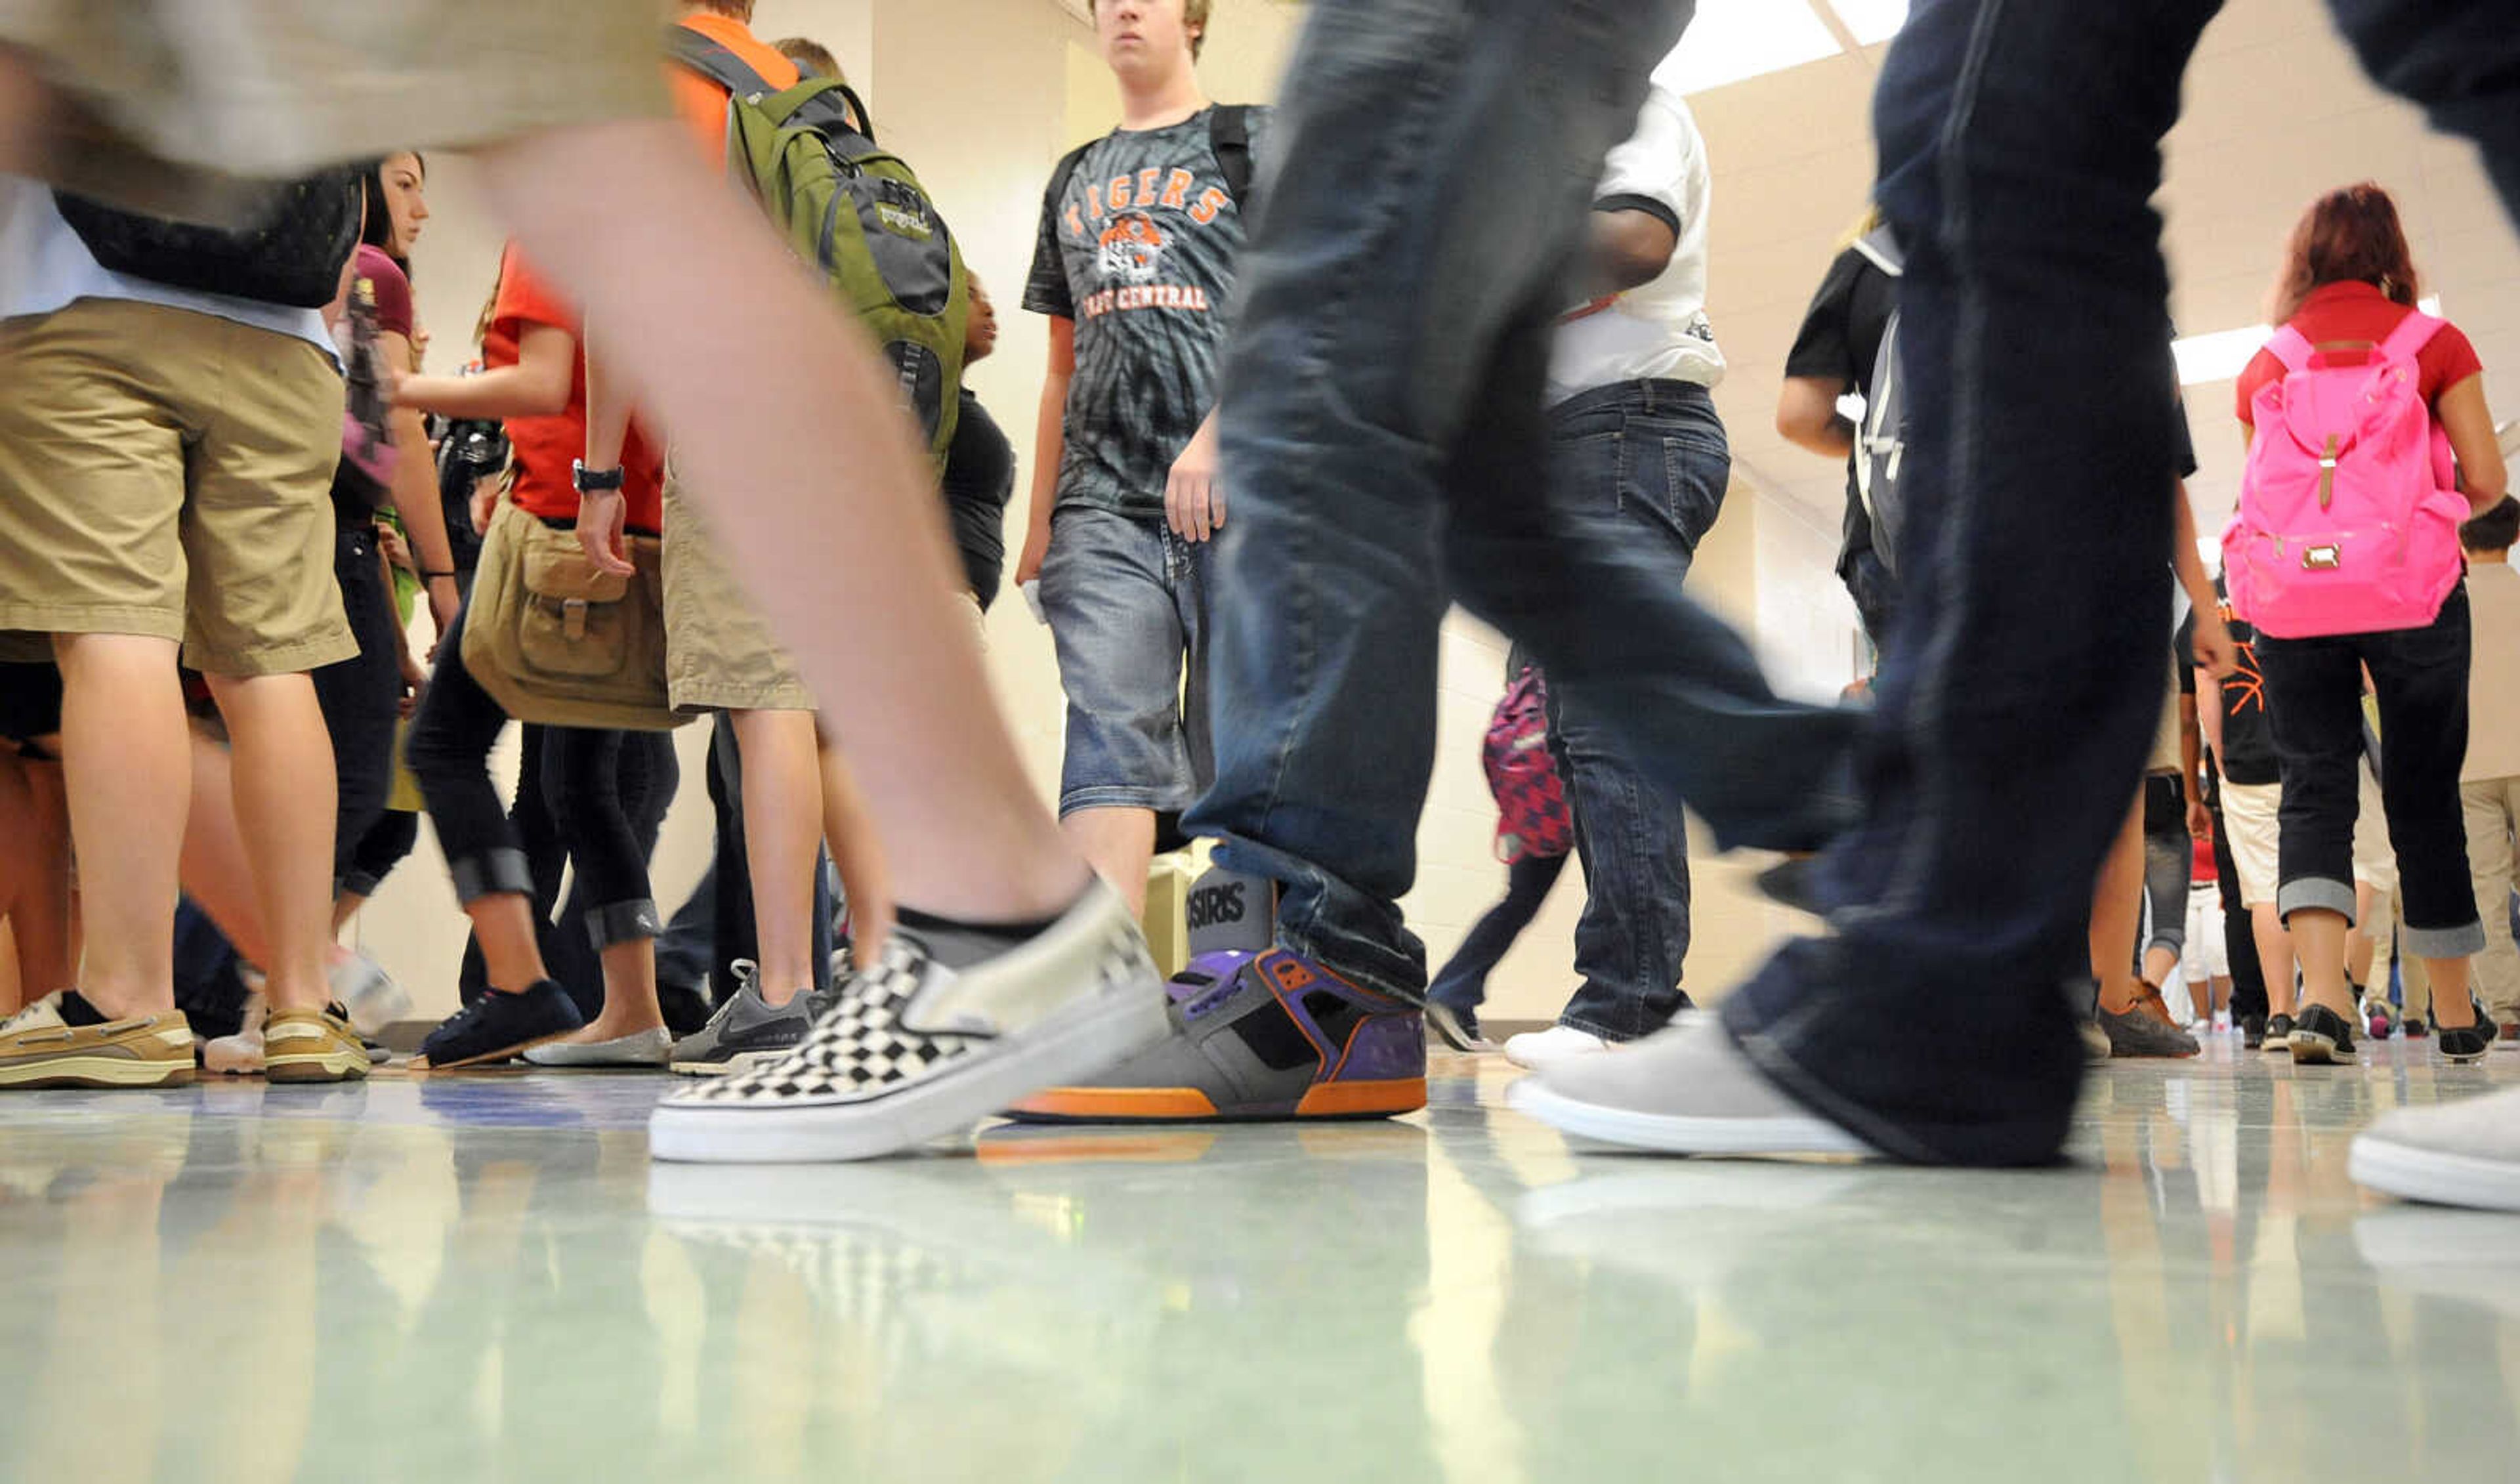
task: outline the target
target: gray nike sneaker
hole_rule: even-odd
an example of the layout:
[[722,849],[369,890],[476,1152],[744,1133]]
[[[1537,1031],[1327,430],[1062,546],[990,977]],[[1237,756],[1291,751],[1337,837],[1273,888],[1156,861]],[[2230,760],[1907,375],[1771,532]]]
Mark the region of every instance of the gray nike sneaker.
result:
[[670,1055],[671,1071],[686,1076],[719,1076],[746,1069],[758,1061],[777,1057],[800,1044],[816,1018],[831,1002],[832,992],[807,992],[777,1008],[769,1005],[761,993],[757,964],[742,959],[734,965],[738,986],[702,1028],[675,1044]]

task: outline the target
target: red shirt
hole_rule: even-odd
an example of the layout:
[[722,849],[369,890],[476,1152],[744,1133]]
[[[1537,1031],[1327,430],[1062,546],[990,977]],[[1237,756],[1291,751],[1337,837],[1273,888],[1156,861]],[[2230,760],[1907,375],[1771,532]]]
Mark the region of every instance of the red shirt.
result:
[[[572,478],[573,464],[583,456],[587,427],[586,384],[582,355],[575,359],[568,406],[558,415],[506,419],[505,427],[515,453],[516,474],[511,496],[522,509],[544,518],[574,519],[580,503]],[[548,326],[578,334],[579,319],[573,307],[525,263],[512,243],[505,251],[491,326],[483,341],[483,365],[492,369],[517,365],[526,326]],[[628,525],[641,533],[653,534],[661,527],[662,453],[634,420],[622,448]]]
[[354,251],[355,288],[366,292],[375,311],[379,330],[412,337],[416,326],[412,291],[406,273],[383,249],[363,243]]
[[[2315,346],[2339,342],[2379,344],[2411,311],[2384,296],[2375,286],[2356,280],[2326,285],[2313,292],[2290,323]],[[2454,326],[2445,325],[2418,354],[2419,389],[2428,407],[2435,406],[2441,393],[2484,370],[2468,337]],[[2236,383],[2237,414],[2243,426],[2253,426],[2253,401],[2260,388],[2284,377],[2284,366],[2271,351],[2262,349],[2243,371]]]
[[2210,837],[2193,839],[2191,867],[2191,884],[2212,884],[2219,880],[2219,873],[2213,841]]

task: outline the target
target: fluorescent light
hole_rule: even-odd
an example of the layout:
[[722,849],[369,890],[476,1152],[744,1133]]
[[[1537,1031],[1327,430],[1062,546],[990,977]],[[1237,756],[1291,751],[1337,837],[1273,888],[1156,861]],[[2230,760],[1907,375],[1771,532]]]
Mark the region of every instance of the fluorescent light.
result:
[[1859,45],[1868,45],[1890,40],[1905,22],[1910,10],[1909,0],[1826,0],[1829,5]]
[[2178,337],[2172,345],[2182,386],[2188,386],[2234,379],[2264,346],[2272,331],[2265,325],[2254,325],[2222,332]]
[[[2272,328],[2260,324],[2226,331],[2180,337],[2174,341],[2173,350],[2182,387],[2236,379],[2273,334]],[[2438,316],[2441,302],[2436,295],[2419,299],[2418,308],[2428,315]]]
[[1808,4],[1761,0],[1700,0],[1694,18],[1675,51],[1656,68],[1655,80],[1685,95],[1693,93],[1843,54],[1843,47]]

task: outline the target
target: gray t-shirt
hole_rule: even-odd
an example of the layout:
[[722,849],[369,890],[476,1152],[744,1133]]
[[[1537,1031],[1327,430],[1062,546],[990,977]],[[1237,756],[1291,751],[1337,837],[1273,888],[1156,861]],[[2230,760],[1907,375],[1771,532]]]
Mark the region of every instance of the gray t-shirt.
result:
[[[1209,109],[1166,129],[1117,130],[1084,149],[1059,197],[1045,196],[1037,248],[1023,299],[1025,309],[1074,321],[1076,367],[1065,408],[1058,504],[1087,504],[1141,517],[1161,517],[1167,473],[1214,403],[1228,303],[1244,236],[1241,210],[1216,158]],[[1247,113],[1255,153],[1265,128],[1266,111]]]

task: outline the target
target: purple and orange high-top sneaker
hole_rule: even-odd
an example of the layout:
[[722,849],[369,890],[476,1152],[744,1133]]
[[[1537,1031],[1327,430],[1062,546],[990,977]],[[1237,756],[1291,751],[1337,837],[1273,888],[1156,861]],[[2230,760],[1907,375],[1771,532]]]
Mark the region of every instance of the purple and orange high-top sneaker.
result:
[[1426,1102],[1423,1024],[1417,1007],[1354,985],[1305,958],[1280,948],[1260,953],[1230,951],[1199,955],[1168,986],[1173,1035],[1089,1084],[1047,1089],[1014,1105],[1009,1115],[1026,1121],[1143,1122],[1383,1117],[1418,1110]]

